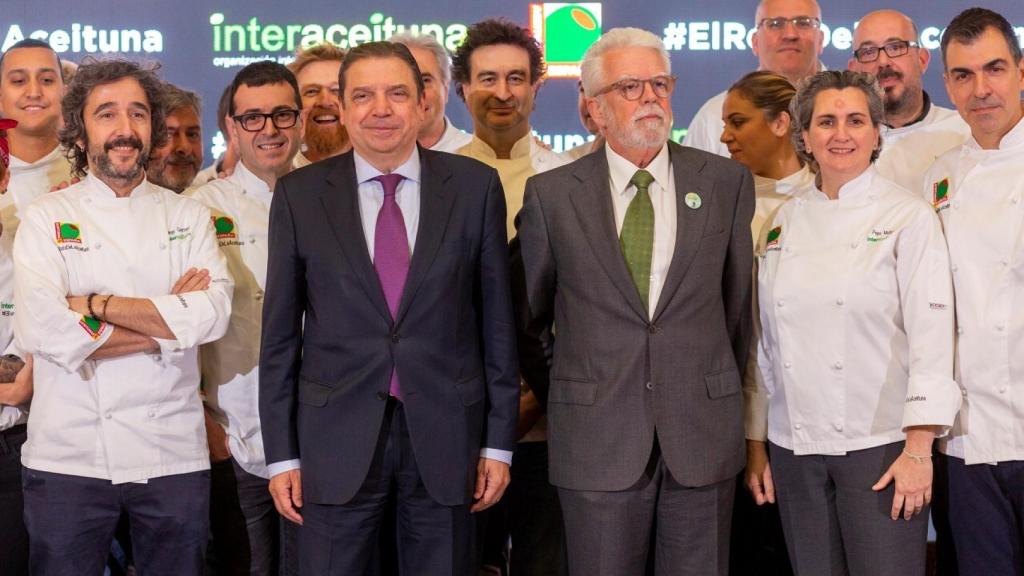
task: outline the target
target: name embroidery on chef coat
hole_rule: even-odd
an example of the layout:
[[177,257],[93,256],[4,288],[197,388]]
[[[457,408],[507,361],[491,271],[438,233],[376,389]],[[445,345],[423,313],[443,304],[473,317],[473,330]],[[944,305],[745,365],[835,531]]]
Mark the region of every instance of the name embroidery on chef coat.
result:
[[177,227],[168,231],[168,240],[171,241],[185,240],[191,238],[192,235],[191,226],[180,226],[182,227]]
[[949,180],[948,177],[933,183],[933,206],[936,212],[948,208],[949,204]]

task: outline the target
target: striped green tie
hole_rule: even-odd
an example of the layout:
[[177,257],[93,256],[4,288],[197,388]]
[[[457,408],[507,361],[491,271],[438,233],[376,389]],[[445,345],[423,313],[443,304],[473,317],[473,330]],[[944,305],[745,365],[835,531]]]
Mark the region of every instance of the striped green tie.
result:
[[627,208],[620,236],[620,244],[626,263],[645,308],[649,311],[649,291],[654,238],[654,209],[649,193],[649,186],[655,179],[648,171],[641,169],[634,174],[629,183],[637,187],[635,196]]

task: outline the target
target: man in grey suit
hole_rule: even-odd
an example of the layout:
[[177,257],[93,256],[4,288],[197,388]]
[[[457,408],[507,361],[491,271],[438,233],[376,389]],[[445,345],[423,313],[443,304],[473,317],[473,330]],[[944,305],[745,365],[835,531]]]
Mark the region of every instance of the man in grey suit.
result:
[[643,574],[649,550],[654,550],[655,573],[662,576],[727,574],[730,519],[736,475],[745,464],[740,384],[749,342],[752,255],[749,225],[755,205],[751,174],[737,163],[667,141],[672,123],[670,99],[675,83],[661,38],[640,29],[622,28],[609,31],[588,50],[581,67],[588,109],[607,140],[607,146],[568,165],[530,178],[513,248],[513,283],[520,326],[520,359],[524,378],[546,404],[549,421],[551,482],[560,489],[571,575],[614,576]]

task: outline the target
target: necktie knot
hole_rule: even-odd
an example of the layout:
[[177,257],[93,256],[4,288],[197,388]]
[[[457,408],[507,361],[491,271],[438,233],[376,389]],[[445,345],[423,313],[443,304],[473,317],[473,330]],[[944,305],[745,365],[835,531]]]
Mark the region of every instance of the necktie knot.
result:
[[653,183],[655,179],[647,170],[641,169],[635,172],[629,183],[633,185],[637,188],[638,192],[644,192],[648,190],[651,183]]
[[400,174],[394,173],[380,175],[371,179],[381,183],[383,187],[385,197],[391,196],[395,196],[399,183],[405,178]]

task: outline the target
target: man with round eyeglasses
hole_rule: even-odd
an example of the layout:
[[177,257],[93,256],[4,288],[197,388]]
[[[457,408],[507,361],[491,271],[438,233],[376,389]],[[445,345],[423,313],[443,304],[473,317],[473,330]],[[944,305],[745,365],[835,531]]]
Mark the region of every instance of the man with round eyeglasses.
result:
[[202,347],[200,360],[203,377],[203,391],[212,474],[210,515],[214,549],[220,572],[261,575],[294,574],[296,528],[279,517],[269,491],[269,474],[265,458],[258,409],[258,368],[264,294],[268,256],[269,207],[277,179],[291,171],[303,131],[301,98],[296,78],[285,66],[265,60],[241,69],[231,84],[227,120],[232,142],[237,142],[241,160],[229,177],[212,181],[195,190],[192,196],[210,209],[218,242],[235,282],[233,311],[225,337]]
[[[823,48],[824,35],[820,28],[822,19],[821,10],[816,0],[760,0],[755,13],[755,30],[751,42],[751,50],[758,59],[758,69],[774,72],[787,78],[795,85],[802,79],[824,69],[824,65],[818,60]],[[699,109],[690,124],[683,144],[726,157],[730,156],[727,147],[720,140],[724,127],[721,116],[726,94],[724,90],[710,99]]]
[[946,151],[962,144],[970,134],[969,127],[954,110],[935,105],[923,87],[922,78],[930,63],[930,52],[917,42],[918,30],[909,17],[895,10],[879,10],[868,14],[861,19],[854,33],[854,52],[848,63],[849,70],[874,74],[884,93],[885,121],[882,132],[884,143],[876,167],[883,176],[914,192],[921,187],[924,173],[935,159]]

